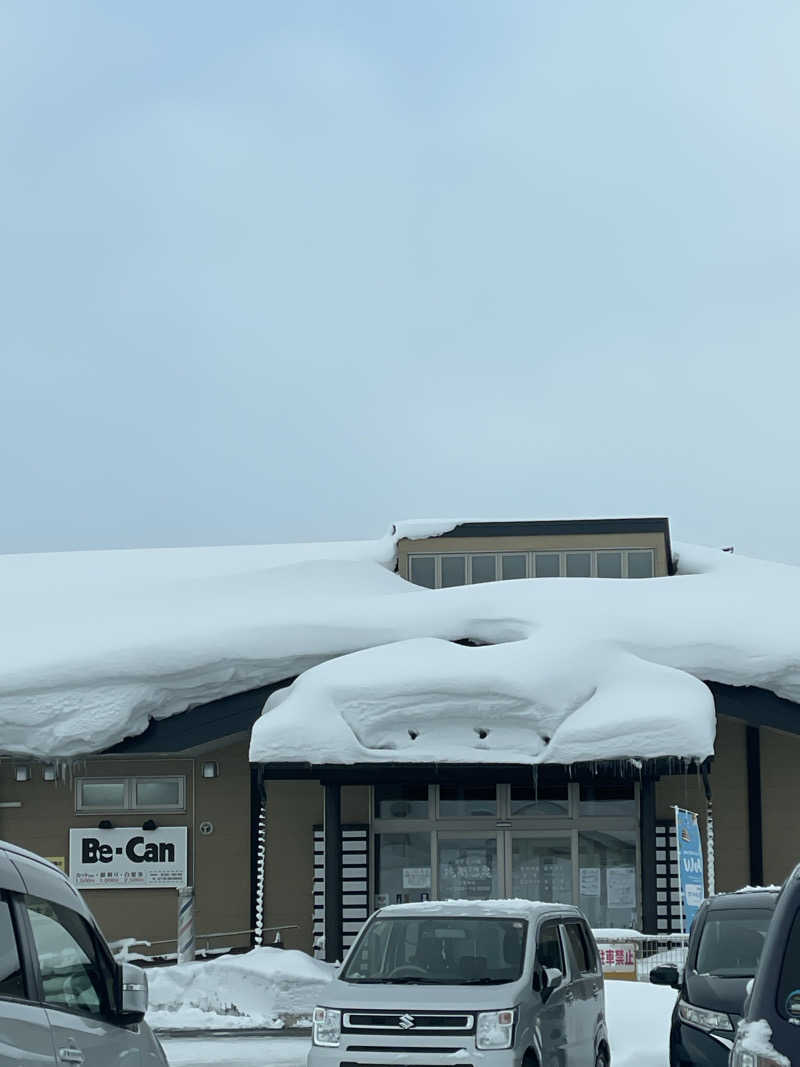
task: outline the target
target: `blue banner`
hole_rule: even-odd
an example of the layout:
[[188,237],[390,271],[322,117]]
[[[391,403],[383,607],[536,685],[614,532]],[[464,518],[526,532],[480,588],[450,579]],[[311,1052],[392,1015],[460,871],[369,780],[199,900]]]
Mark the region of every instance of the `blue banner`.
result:
[[685,929],[689,931],[693,920],[705,896],[703,856],[698,817],[696,813],[675,807],[681,896],[685,913]]

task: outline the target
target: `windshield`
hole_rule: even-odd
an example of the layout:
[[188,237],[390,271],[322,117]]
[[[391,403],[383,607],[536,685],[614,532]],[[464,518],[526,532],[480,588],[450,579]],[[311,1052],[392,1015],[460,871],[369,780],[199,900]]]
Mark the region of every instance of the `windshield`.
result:
[[377,918],[367,926],[340,974],[342,980],[351,982],[404,984],[498,984],[517,980],[522,973],[527,923],[521,919],[484,917],[426,916],[391,917]]
[[752,977],[755,973],[772,913],[769,909],[725,909],[710,912],[703,928],[697,954],[695,969],[698,973],[714,975],[721,977]]

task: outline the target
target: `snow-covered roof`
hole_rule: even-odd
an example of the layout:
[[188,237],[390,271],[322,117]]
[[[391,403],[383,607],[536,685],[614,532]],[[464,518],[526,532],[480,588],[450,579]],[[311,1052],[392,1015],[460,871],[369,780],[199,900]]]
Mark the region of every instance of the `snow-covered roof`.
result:
[[[800,634],[795,621],[800,569],[682,545],[677,576],[645,580],[533,579],[427,591],[391,573],[398,538],[430,536],[456,524],[443,520],[398,525],[390,536],[374,541],[222,548],[119,551],[0,557],[0,745],[6,753],[51,757],[99,751],[146,728],[150,717],[166,717],[203,702],[301,674],[292,686],[275,694],[252,733],[253,760],[335,762],[448,759],[524,763],[657,755],[704,757],[713,747],[714,719],[710,693],[697,679],[760,686],[800,702]],[[460,638],[494,647],[455,647]]]
[[477,900],[473,899],[453,899],[442,901],[429,901],[387,905],[380,909],[381,916],[453,916],[493,917],[534,919],[544,910],[551,910],[555,908],[571,908],[571,905],[537,901],[518,898]]

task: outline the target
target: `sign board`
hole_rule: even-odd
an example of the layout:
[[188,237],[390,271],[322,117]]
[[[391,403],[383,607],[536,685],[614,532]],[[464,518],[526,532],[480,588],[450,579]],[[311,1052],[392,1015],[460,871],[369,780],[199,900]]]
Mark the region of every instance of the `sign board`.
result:
[[603,971],[604,977],[609,978],[628,980],[637,980],[637,970],[636,945],[632,942],[598,942],[598,951]]
[[70,829],[70,878],[77,888],[179,888],[187,886],[187,827],[161,827],[152,831],[144,831],[139,828],[118,828],[106,830],[92,828]]
[[705,896],[703,856],[698,817],[696,813],[676,807],[676,825],[681,895],[685,913],[685,924],[686,930],[690,929],[694,918]]
[[403,889],[429,889],[431,886],[431,867],[404,867],[402,874]]

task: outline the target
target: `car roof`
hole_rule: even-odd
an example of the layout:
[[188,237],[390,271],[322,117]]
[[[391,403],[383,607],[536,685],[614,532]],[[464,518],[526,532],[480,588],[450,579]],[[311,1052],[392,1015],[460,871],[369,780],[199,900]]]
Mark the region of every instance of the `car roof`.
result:
[[718,894],[708,899],[708,910],[733,910],[746,908],[755,909],[763,908],[769,910],[774,908],[780,889],[776,887],[748,887],[734,892]]
[[543,915],[562,914],[579,917],[583,916],[580,910],[572,905],[516,899],[502,899],[500,900],[461,900],[431,901],[390,905],[381,908],[379,914],[385,916],[432,918],[443,916],[462,917],[511,918],[536,919]]
[[39,855],[24,848],[6,841],[0,840],[0,852],[6,852],[11,858],[15,855],[37,863],[43,867],[51,871],[62,879],[69,881],[64,872],[57,866],[48,860]]

